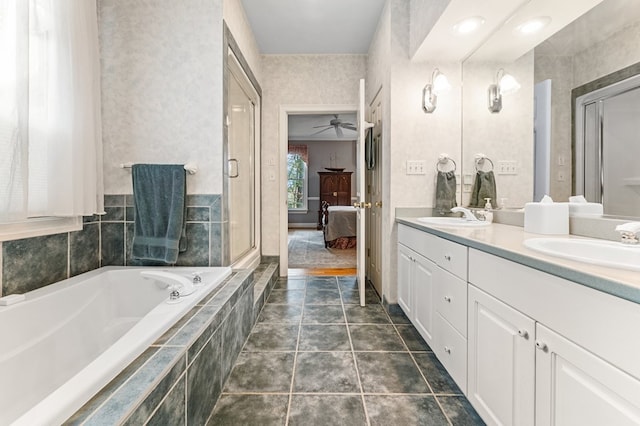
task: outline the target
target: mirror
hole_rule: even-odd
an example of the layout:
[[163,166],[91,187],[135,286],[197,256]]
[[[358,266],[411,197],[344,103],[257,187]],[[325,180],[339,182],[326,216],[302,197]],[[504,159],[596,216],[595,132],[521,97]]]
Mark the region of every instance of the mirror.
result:
[[[566,201],[574,192],[574,175],[572,139],[572,90],[634,64],[640,62],[640,52],[637,48],[640,37],[640,2],[633,0],[604,0],[587,5],[589,10],[581,11],[579,17],[533,48],[513,59],[510,51],[495,49],[497,38],[505,39],[505,32],[497,31],[470,57],[463,62],[463,96],[462,143],[463,205],[467,205],[476,168],[475,156],[482,153],[492,161],[499,207],[519,208],[529,201],[538,200],[547,192],[555,201]],[[495,84],[496,73],[501,69],[514,76],[521,86],[517,92],[503,95],[501,111],[489,112],[487,91],[490,84]],[[636,188],[636,193],[640,198],[640,188]],[[485,161],[487,169],[491,164]]]

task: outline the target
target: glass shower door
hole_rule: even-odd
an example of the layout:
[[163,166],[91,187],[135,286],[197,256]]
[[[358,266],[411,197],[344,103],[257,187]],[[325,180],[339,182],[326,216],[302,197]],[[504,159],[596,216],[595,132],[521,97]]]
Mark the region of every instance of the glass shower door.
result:
[[255,246],[255,201],[254,145],[255,141],[255,105],[251,95],[245,88],[247,83],[246,79],[233,55],[229,55],[228,107],[227,116],[228,140],[228,165],[229,181],[228,188],[230,263],[232,264]]

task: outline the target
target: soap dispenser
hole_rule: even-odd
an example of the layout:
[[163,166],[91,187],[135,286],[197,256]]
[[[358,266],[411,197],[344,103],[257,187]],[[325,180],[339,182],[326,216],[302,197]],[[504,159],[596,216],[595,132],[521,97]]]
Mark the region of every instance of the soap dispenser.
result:
[[492,223],[493,219],[493,208],[491,204],[491,198],[485,198],[486,203],[485,204],[484,208],[485,212],[484,214],[486,223],[487,222]]

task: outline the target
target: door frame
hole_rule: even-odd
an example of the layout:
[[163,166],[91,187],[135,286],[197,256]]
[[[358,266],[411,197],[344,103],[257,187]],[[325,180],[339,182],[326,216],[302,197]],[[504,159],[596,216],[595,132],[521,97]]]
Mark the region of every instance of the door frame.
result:
[[280,105],[279,112],[279,186],[280,190],[279,201],[280,205],[279,212],[279,226],[280,230],[279,239],[280,276],[285,278],[288,274],[288,219],[287,196],[287,164],[286,157],[288,150],[288,119],[289,115],[313,114],[332,114],[355,113],[359,107],[355,104],[337,104],[299,105],[294,104],[290,105]]

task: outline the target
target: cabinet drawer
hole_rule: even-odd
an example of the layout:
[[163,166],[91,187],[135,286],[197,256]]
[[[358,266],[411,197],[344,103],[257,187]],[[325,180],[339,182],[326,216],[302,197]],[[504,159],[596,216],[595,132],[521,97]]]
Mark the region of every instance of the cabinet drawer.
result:
[[452,325],[458,330],[463,337],[467,337],[467,283],[461,279],[444,270],[440,269],[435,281],[435,298],[436,310]]
[[432,260],[435,258],[437,251],[437,243],[438,237],[405,225],[399,224],[398,227],[398,242],[408,247],[427,258]]
[[436,313],[434,321],[434,347],[432,348],[438,358],[465,395],[467,394],[467,340],[446,321],[440,314]]
[[436,255],[432,260],[441,267],[446,270],[457,276],[465,281],[467,280],[467,247],[441,238],[437,238],[434,242]]

